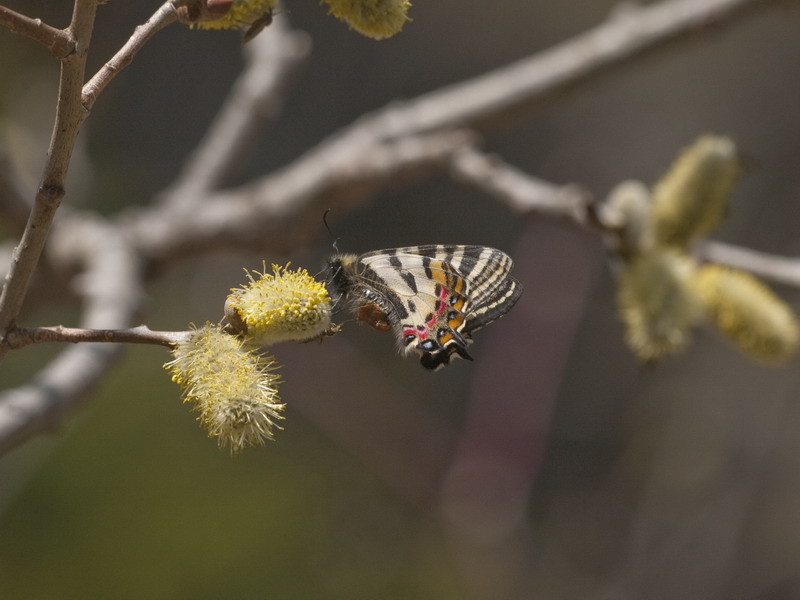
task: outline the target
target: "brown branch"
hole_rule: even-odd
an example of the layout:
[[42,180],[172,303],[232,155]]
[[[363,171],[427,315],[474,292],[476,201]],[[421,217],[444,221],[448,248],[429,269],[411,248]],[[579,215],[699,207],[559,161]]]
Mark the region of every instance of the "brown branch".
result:
[[5,343],[13,349],[18,349],[29,345],[50,342],[78,343],[84,342],[154,344],[168,346],[172,346],[188,335],[189,331],[153,331],[143,324],[137,327],[125,329],[97,329],[73,328],[58,325],[50,326],[23,328],[12,328],[6,336]]
[[[86,61],[98,0],[76,0],[71,23],[68,32],[76,44],[76,51],[63,58],[55,123],[42,178],[26,228],[16,249],[0,298],[0,332],[6,332],[19,314],[49,233],[55,215],[65,193],[65,179],[77,136],[86,114],[80,102]],[[0,361],[5,356],[8,347],[0,344]]]
[[[0,298],[0,333],[7,332],[19,313],[29,288],[33,273],[38,263],[56,213],[65,194],[65,181],[76,139],[81,127],[98,95],[121,69],[128,64],[139,49],[161,28],[177,19],[175,6],[183,0],[171,0],[165,3],[145,25],[139,27],[119,52],[84,86],[86,61],[93,29],[98,0],[76,0],[71,23],[67,31],[77,49],[63,59],[54,127],[41,182],[25,229],[13,257]],[[0,361],[7,354],[8,346],[0,343]]]
[[160,30],[166,26],[178,20],[177,7],[181,2],[177,0],[167,0],[144,24],[137,27],[133,34],[118,52],[83,86],[82,95],[82,104],[86,111],[90,110],[99,95],[120,71],[130,64],[138,51]]
[[75,51],[76,43],[67,31],[61,30],[44,23],[39,19],[31,18],[16,12],[0,4],[0,25],[8,28],[11,32],[23,35],[44,45],[56,58],[63,59]]

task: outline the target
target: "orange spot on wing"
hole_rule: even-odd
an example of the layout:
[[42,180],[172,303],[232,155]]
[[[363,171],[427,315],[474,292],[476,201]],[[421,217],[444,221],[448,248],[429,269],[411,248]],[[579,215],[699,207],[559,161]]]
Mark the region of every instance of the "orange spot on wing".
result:
[[439,261],[432,261],[430,267],[431,265],[431,276],[432,280],[443,285],[447,285],[447,272],[443,264]]
[[448,320],[448,326],[454,330],[458,330],[464,322],[464,314],[458,314],[453,318]]
[[460,277],[454,276],[454,283],[453,285],[454,291],[459,293],[460,295],[464,290],[464,279]]
[[446,345],[445,344],[453,339],[453,335],[449,332],[444,335],[439,337],[438,340],[442,345]]

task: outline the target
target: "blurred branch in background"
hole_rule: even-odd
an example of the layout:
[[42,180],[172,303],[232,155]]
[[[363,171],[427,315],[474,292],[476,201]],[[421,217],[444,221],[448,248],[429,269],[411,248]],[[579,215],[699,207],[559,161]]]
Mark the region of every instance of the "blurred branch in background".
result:
[[[3,216],[4,222],[16,232],[22,232],[30,212],[30,205],[26,200],[22,184],[14,169],[6,144],[0,144],[0,212]],[[8,267],[8,260],[4,255],[1,262],[4,274]]]
[[701,255],[711,261],[736,267],[752,273],[760,277],[779,283],[800,288],[800,258],[790,258],[762,252],[716,241],[704,241],[700,248]]
[[[94,215],[73,215],[55,232],[50,241],[48,251],[70,258],[76,265],[80,277],[74,281],[82,301],[81,327],[90,329],[117,328],[132,324],[139,312],[144,298],[141,259],[117,230]],[[123,346],[116,344],[80,344],[64,350],[46,367],[28,383],[21,387],[0,393],[0,453],[4,453],[43,431],[56,431],[69,413],[87,401],[91,392],[122,352]]]
[[[691,39],[761,8],[778,4],[777,0],[666,0],[648,6],[624,6],[599,25],[552,48],[486,74],[362,116],[283,167],[231,188],[238,165],[246,161],[266,124],[279,117],[291,87],[310,52],[310,38],[278,20],[245,47],[245,64],[217,115],[175,179],[143,207],[107,217],[62,207],[48,238],[47,229],[61,199],[71,143],[95,98],[158,28],[174,21],[170,1],[88,82],[65,34],[0,7],[0,24],[47,45],[65,64],[57,130],[66,118],[66,140],[55,136],[50,158],[60,164],[47,167],[31,221],[40,226],[35,243],[24,237],[19,252],[44,247],[44,268],[67,274],[82,303],[80,326],[96,339],[111,339],[101,330],[131,328],[141,317],[146,291],[153,278],[179,259],[218,252],[222,248],[280,253],[304,247],[320,233],[322,209],[334,207],[342,215],[367,205],[378,193],[410,180],[443,173],[478,190],[520,217],[542,216],[567,223],[563,231],[525,236],[514,258],[537,294],[535,306],[520,316],[523,327],[502,322],[486,335],[497,337],[471,389],[466,424],[459,432],[384,374],[365,365],[357,370],[362,389],[375,396],[367,408],[355,397],[333,406],[319,392],[319,387],[359,359],[343,351],[309,375],[302,359],[282,372],[297,382],[298,397],[291,401],[321,432],[361,457],[395,495],[415,506],[437,505],[460,576],[477,598],[511,598],[534,588],[528,568],[535,549],[529,507],[550,433],[552,414],[603,249],[616,251],[621,232],[601,215],[602,200],[580,183],[561,184],[538,178],[479,148],[480,134],[542,106],[544,101],[633,62],[648,52]],[[119,343],[81,344],[65,350],[25,385],[0,394],[0,455],[42,433],[55,430],[85,401],[123,350]],[[706,259],[739,267],[775,281],[800,287],[800,261],[705,240],[698,251]],[[14,337],[32,331],[13,328],[28,282],[18,283],[19,261],[0,252],[6,261],[4,294],[16,290],[0,317],[4,353],[12,347]],[[26,227],[28,206],[9,160],[0,160],[0,212],[17,229]],[[660,531],[650,525],[650,516],[663,508],[658,482],[648,486],[631,552],[642,557]],[[727,508],[735,525],[741,519],[770,441],[759,429],[756,462]],[[657,560],[674,560],[693,541],[694,521],[677,530]],[[505,365],[520,379],[505,386],[491,376]],[[644,569],[632,559],[630,579],[618,587],[638,591],[635,574]],[[730,553],[720,552],[712,566],[722,573],[730,564]],[[741,531],[717,531],[712,540],[725,545]],[[588,239],[593,253],[590,259],[574,248]],[[29,276],[39,257],[30,254],[24,266]],[[83,31],[88,46],[88,15],[80,12]],[[75,3],[88,14],[87,2]]]
[[[184,256],[225,246],[280,251],[298,246],[318,233],[317,217],[323,204],[347,211],[409,175],[446,167],[517,211],[562,215],[581,226],[592,225],[588,195],[574,186],[560,186],[537,180],[480,153],[472,144],[473,134],[452,128],[483,126],[510,112],[519,115],[518,109],[592,77],[611,67],[693,31],[743,14],[743,9],[766,5],[768,1],[721,0],[672,0],[645,7],[628,7],[594,29],[549,50],[477,78],[365,116],[278,171],[234,189],[215,189],[227,180],[238,159],[248,151],[259,128],[278,111],[286,83],[308,52],[308,40],[276,23],[250,45],[246,67],[233,88],[219,116],[177,180],[152,206],[101,226],[114,233],[105,238],[153,266]],[[48,402],[35,402],[37,417],[5,422],[5,436],[18,442],[38,429],[29,423],[52,424],[54,416],[68,413],[58,385],[48,385]],[[54,268],[80,260],[80,249],[54,243],[46,258]],[[20,399],[13,390],[5,393],[3,405],[16,407],[5,416],[20,415]],[[55,239],[67,237],[76,220],[65,219],[57,226]],[[116,322],[104,321],[103,327],[125,327],[135,309]],[[85,305],[86,321],[92,321],[96,304]],[[5,171],[1,180],[11,181],[14,175]],[[99,376],[103,369],[93,369],[91,378]],[[99,245],[94,247],[98,255],[105,254]],[[11,277],[4,289],[14,287]],[[29,434],[12,433],[18,428]],[[63,397],[75,397],[70,390]]]
[[296,78],[311,50],[311,39],[303,32],[289,29],[284,20],[271,23],[268,33],[259,37],[257,42],[247,44],[243,49],[245,63],[243,71],[233,84],[229,95],[198,145],[193,151],[176,180],[157,200],[162,204],[185,204],[198,195],[207,193],[222,186],[236,173],[237,167],[247,159],[266,125],[280,115],[292,81]]

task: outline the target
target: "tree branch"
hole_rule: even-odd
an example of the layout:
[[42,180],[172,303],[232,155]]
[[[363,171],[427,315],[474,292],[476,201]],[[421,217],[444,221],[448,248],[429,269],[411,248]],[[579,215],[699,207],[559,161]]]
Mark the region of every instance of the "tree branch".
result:
[[153,331],[143,324],[137,327],[125,329],[99,329],[73,328],[57,325],[49,326],[24,328],[18,327],[12,328],[8,333],[4,342],[14,349],[18,349],[29,345],[50,342],[63,342],[68,343],[91,342],[154,344],[168,346],[174,345],[191,332],[185,331]]
[[0,4],[0,25],[8,28],[11,32],[23,35],[42,44],[57,58],[62,59],[70,55],[75,49],[75,41],[66,31],[55,28],[37,19],[31,18],[16,12]]
[[[539,214],[569,219],[580,227],[597,229],[612,236],[616,234],[617,226],[603,223],[599,214],[594,209],[594,199],[577,185],[559,185],[533,177],[507,164],[499,157],[482,153],[476,148],[467,146],[454,153],[450,161],[451,172],[455,178],[471,185],[521,214]],[[800,259],[769,254],[716,241],[706,240],[699,245],[698,254],[706,260],[744,270],[765,279],[800,288]]]
[[[487,123],[583,81],[602,71],[713,23],[721,23],[751,9],[777,0],[666,0],[657,4],[615,12],[606,22],[547,51],[532,56],[482,76],[419,97],[407,102],[399,102],[362,117],[283,168],[238,188],[207,195],[188,210],[162,205],[143,211],[131,226],[148,255],[166,260],[222,244],[243,244],[282,252],[301,239],[308,239],[313,223],[319,223],[320,206],[346,209],[360,205],[364,196],[396,180],[403,172],[388,165],[385,169],[362,172],[362,166],[378,155],[387,156],[387,149],[413,145],[421,140],[443,139],[453,129]],[[428,167],[448,163],[445,153],[430,154]],[[414,167],[418,171],[423,165],[421,159]],[[447,156],[457,148],[449,147]]]
[[517,169],[506,163],[498,156],[486,154],[471,146],[464,146],[454,153],[450,162],[450,171],[455,178],[473,186],[500,201],[515,212],[522,214],[529,214],[533,213],[566,218],[581,226],[585,227],[594,222],[590,210],[592,198],[587,191],[576,185],[557,185],[534,177]]
[[700,247],[700,255],[710,261],[734,267],[748,271],[762,278],[783,284],[800,287],[800,258],[791,258],[765,253],[720,242],[708,240],[702,243]]
[[383,110],[359,120],[357,130],[348,135],[339,135],[342,144],[352,144],[355,138],[367,132],[387,138],[412,135],[435,130],[479,125],[499,119],[602,73],[607,68],[621,64],[638,55],[715,24],[721,24],[747,10],[773,3],[779,0],[667,0],[643,6],[631,4],[615,12],[603,23],[558,45],[478,77],[425,94],[411,101],[395,103]]
[[[195,250],[208,251],[220,244],[286,250],[309,238],[324,205],[352,209],[381,187],[431,168],[449,168],[453,174],[526,214],[533,211],[563,216],[584,227],[593,226],[589,196],[576,188],[539,181],[471,147],[475,136],[461,127],[482,124],[583,81],[594,74],[714,21],[733,17],[745,8],[763,5],[772,0],[666,0],[658,4],[632,10],[552,49],[478,78],[366,115],[282,169],[239,188],[197,195],[192,201],[177,195],[151,208],[97,228],[104,242],[91,245],[74,220],[66,219],[54,229],[50,247],[53,257],[78,257],[88,287],[81,326],[91,330],[128,326],[141,306],[141,261],[148,259],[159,265]],[[41,189],[0,299],[0,332],[8,329],[18,313],[53,215],[63,194],[63,180],[75,137],[88,107],[148,38],[172,19],[169,11],[175,2],[166,2],[146,25],[136,31],[130,41],[85,87],[80,84],[95,2],[78,0],[69,32],[77,42],[78,51],[65,58],[57,121]],[[118,344],[80,344],[65,351],[27,386],[0,395],[0,453],[59,423],[62,416],[82,402],[119,352]],[[211,174],[200,182],[208,191],[226,180],[232,167],[229,155],[245,151],[249,143],[247,126],[259,120],[251,113],[223,127],[224,120],[210,132],[202,150],[194,155],[177,187],[185,193],[198,168],[208,166]],[[236,97],[248,99],[241,112],[252,113],[274,102],[274,94],[292,69],[291,58],[281,57],[271,84],[266,77],[250,90],[247,82],[262,59],[254,59],[225,109],[234,114]],[[77,336],[77,330],[39,330],[37,336]],[[116,271],[122,271],[121,285],[112,284]],[[10,346],[0,343],[0,358]],[[213,148],[224,149],[214,158]]]
[[330,162],[321,161],[307,164],[305,169],[293,167],[278,172],[270,178],[271,185],[240,188],[233,191],[220,191],[200,199],[197,205],[175,203],[140,212],[135,219],[125,221],[124,226],[146,255],[157,261],[166,261],[224,246],[228,247],[268,249],[278,252],[288,251],[309,238],[315,230],[322,228],[321,214],[324,208],[335,206],[351,208],[360,205],[379,188],[445,164],[451,154],[475,137],[464,131],[446,131],[440,133],[410,137],[372,146],[366,154],[349,154],[332,157]]
[[[8,329],[19,313],[49,233],[53,219],[65,193],[65,179],[77,136],[86,115],[80,101],[86,61],[98,0],[76,0],[71,23],[67,31],[76,44],[76,51],[63,58],[55,123],[42,178],[26,228],[16,249],[0,298],[0,335]],[[5,357],[8,347],[0,343],[0,361]]]
[[130,64],[138,51],[159,31],[166,26],[178,20],[177,6],[181,0],[167,0],[144,24],[137,27],[133,34],[117,53],[83,86],[81,102],[86,111],[90,111],[98,96],[121,70]]
[[[142,264],[140,259],[128,242],[118,231],[98,218],[75,214],[60,220],[50,242],[55,253],[76,258],[80,267],[80,291],[84,300],[81,324],[84,328],[98,329],[124,326],[132,321],[141,308],[143,300]],[[35,377],[23,386],[0,393],[0,455],[23,443],[33,436],[57,428],[64,418],[89,398],[91,392],[123,350],[123,346],[118,344],[79,344],[63,351]],[[0,343],[0,347],[9,348],[5,343]]]

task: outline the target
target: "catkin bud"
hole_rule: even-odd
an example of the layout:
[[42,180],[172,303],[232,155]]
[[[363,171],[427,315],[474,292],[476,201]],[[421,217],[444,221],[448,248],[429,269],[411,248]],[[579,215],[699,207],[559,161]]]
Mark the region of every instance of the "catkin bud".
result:
[[619,277],[617,295],[618,309],[626,330],[626,341],[637,356],[645,362],[682,351],[691,339],[691,328],[700,315],[700,305],[689,284],[694,268],[693,260],[673,249],[657,247],[637,256],[625,265]]
[[712,321],[738,348],[751,357],[765,363],[778,364],[785,362],[795,354],[800,336],[797,320],[792,310],[767,287],[748,273],[714,264],[707,264],[698,270],[693,282],[693,286],[703,302]]
[[667,173],[658,181],[653,190],[651,215],[657,243],[685,247],[697,238],[707,234],[717,226],[726,211],[729,195],[740,169],[734,143],[727,137],[704,135],[683,151]]
[[188,0],[176,7],[176,11],[179,22],[191,25],[195,25],[210,21],[215,21],[223,18],[231,9],[234,3],[234,0]]
[[251,338],[255,344],[268,345],[284,341],[307,341],[325,333],[331,322],[331,302],[325,285],[313,279],[305,269],[294,271],[273,264],[273,273],[257,273],[258,279],[248,274],[250,282],[242,288],[234,289],[226,301],[225,310],[226,317],[233,328]]
[[263,445],[265,441],[273,439],[273,428],[277,426],[276,421],[283,418],[281,414],[284,406],[279,397],[277,387],[280,377],[274,373],[276,366],[272,357],[259,354],[239,338],[224,332],[220,325],[206,324],[203,328],[195,330],[173,348],[173,360],[163,365],[172,375],[172,379],[182,387],[184,401],[192,403],[199,414],[198,419],[211,437],[216,437],[221,447],[229,446],[234,454],[251,445]]
[[409,20],[407,13],[411,5],[410,0],[324,0],[329,6],[329,12],[341,20],[345,21],[352,28],[366,36],[375,39],[381,39],[393,36],[401,30],[405,22]]
[[[229,1],[215,0],[214,5],[219,5],[219,14],[207,16],[201,19],[195,19],[190,23],[202,29],[239,29],[251,27],[255,24],[267,25],[271,20],[273,12],[277,4],[277,0],[235,0]],[[228,9],[223,12],[222,6],[229,5]],[[212,5],[210,0],[207,4]]]
[[627,250],[642,250],[651,246],[653,241],[652,229],[649,216],[650,210],[650,191],[642,182],[630,180],[621,182],[611,190],[601,208],[600,218],[605,226],[619,232]]

